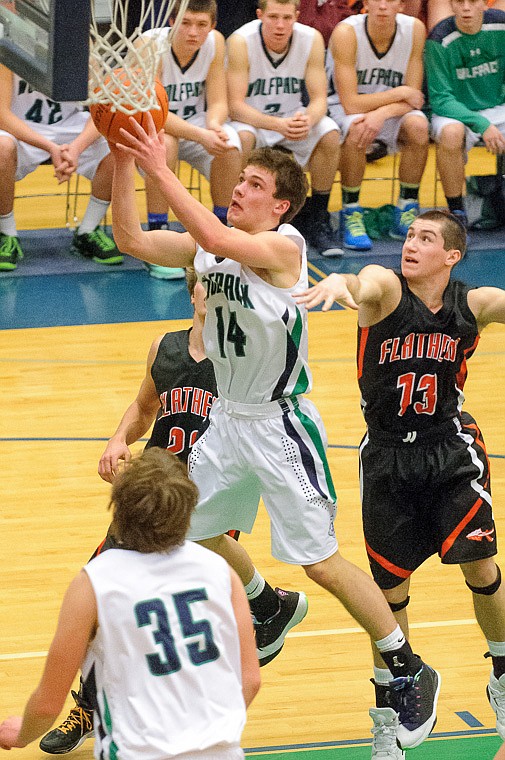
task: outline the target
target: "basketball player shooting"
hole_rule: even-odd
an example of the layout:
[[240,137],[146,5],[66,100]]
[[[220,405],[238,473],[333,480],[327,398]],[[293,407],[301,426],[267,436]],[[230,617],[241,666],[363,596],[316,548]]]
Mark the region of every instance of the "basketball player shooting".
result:
[[[232,528],[251,533],[261,496],[272,521],[272,555],[281,561],[302,566],[308,577],[333,594],[368,632],[392,671],[400,724],[398,736],[403,746],[417,746],[430,732],[435,722],[439,675],[413,653],[381,592],[370,577],[340,555],[333,525],[336,498],[325,452],[326,433],[316,408],[302,395],[310,391],[312,382],[307,359],[308,338],[306,309],[296,305],[293,295],[307,289],[308,278],[305,240],[289,222],[304,203],[308,186],[302,168],[285,152],[266,147],[252,153],[232,194],[227,227],[192,197],[166,165],[164,142],[151,121],[147,132],[133,122],[134,136],[123,131],[124,142],[112,149],[115,165],[113,188],[113,227],[120,249],[142,260],[165,266],[193,266],[207,291],[207,316],[203,334],[206,353],[214,364],[219,396],[211,411],[208,428],[196,442],[189,458],[189,471],[201,495],[187,536],[223,556],[237,572],[246,588],[255,620],[258,656],[264,663],[281,650],[287,631],[304,617],[307,606],[304,594],[274,590],[265,583],[259,596],[250,596],[258,574],[244,548],[225,533]],[[135,200],[134,184],[135,162],[153,181],[188,232],[142,231]]]

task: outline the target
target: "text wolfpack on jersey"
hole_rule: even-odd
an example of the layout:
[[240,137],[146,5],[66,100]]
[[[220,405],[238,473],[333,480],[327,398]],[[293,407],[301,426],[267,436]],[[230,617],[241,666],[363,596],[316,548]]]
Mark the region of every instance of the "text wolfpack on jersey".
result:
[[411,333],[404,338],[400,337],[390,338],[381,343],[379,364],[401,360],[408,360],[414,358],[424,358],[436,360],[440,362],[444,361],[455,362],[457,350],[460,338],[455,339],[448,335],[441,333]]

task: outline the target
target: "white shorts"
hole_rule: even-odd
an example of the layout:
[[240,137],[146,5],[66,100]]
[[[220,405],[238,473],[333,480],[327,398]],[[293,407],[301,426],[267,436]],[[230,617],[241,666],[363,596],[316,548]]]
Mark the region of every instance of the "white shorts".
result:
[[[393,154],[398,153],[401,148],[398,137],[401,127],[405,120],[413,116],[422,117],[428,125],[427,116],[420,110],[413,110],[400,117],[394,117],[386,120],[381,130],[375,138],[380,140],[386,144],[389,154]],[[342,139],[345,140],[352,124],[356,119],[360,118],[365,114],[346,114],[342,104],[338,104],[330,107],[329,111],[330,115],[338,125],[342,133]]]
[[334,528],[336,498],[325,452],[327,442],[323,423],[315,406],[305,398],[300,397],[258,405],[241,405],[219,398],[212,407],[208,427],[192,448],[189,460],[189,474],[199,489],[200,499],[192,518],[188,539],[196,541],[220,535],[232,529],[251,533],[256,517],[261,496],[271,520],[271,552],[274,557],[289,564],[310,565],[322,561],[335,553],[338,548]]
[[[88,112],[77,112],[60,125],[41,125],[29,123],[32,129],[58,145],[70,143],[80,135],[90,116]],[[0,136],[7,136],[16,143],[17,151],[17,166],[15,180],[19,181],[32,172],[41,164],[50,158],[50,154],[39,148],[18,140],[8,132],[0,130]],[[100,137],[79,155],[77,173],[85,177],[91,181],[94,177],[99,164],[110,152],[108,144],[104,137]]]
[[[492,125],[496,126],[505,137],[505,104],[477,112],[490,121]],[[454,119],[433,114],[431,120],[431,134],[434,141],[439,143],[442,131],[448,125],[461,122]],[[469,127],[465,126],[465,155],[475,145],[480,141],[481,135],[472,131]]]
[[[214,158],[200,143],[180,138],[179,143],[178,157],[192,166],[202,174],[209,180],[210,178],[211,165]],[[240,139],[237,133],[229,123],[226,123],[221,126],[228,136],[229,140],[228,144],[242,152]],[[187,121],[202,128],[206,127],[206,114],[203,112],[196,115]]]
[[298,163],[305,169],[315,148],[324,135],[334,130],[339,131],[337,124],[328,116],[324,116],[311,130],[309,135],[305,140],[297,141],[290,140],[285,138],[278,132],[270,130],[256,128],[249,124],[233,121],[232,125],[237,132],[245,131],[252,133],[255,137],[255,148],[268,147],[273,147],[279,145],[289,149]]

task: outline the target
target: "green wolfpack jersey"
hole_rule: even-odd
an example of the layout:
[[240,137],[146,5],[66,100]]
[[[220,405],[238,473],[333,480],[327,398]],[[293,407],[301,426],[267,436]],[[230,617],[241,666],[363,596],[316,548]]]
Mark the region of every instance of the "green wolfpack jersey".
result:
[[505,104],[505,12],[499,10],[491,9],[484,12],[481,30],[475,35],[463,34],[456,26],[454,17],[447,18],[435,26],[428,38],[425,49],[425,65],[430,103],[433,113],[442,116],[460,121],[478,134],[482,134],[490,125],[490,121],[478,112]]
[[[170,112],[184,119],[189,119],[198,113],[206,112],[206,104],[205,85],[210,67],[214,60],[216,53],[215,31],[211,31],[202,46],[195,54],[187,66],[182,68],[171,47],[162,57],[160,79],[167,93]],[[170,30],[168,27],[146,31],[145,35],[154,37],[164,44]]]
[[249,69],[248,89],[245,102],[260,112],[281,117],[292,114],[303,108],[301,98],[307,64],[311,51],[315,35],[315,29],[299,23],[294,24],[292,36],[286,54],[277,61],[274,61],[264,43],[261,31],[262,25],[260,20],[254,20],[240,27],[235,33],[245,39],[247,46]]
[[[356,69],[358,88],[358,94],[366,94],[385,91],[405,84],[405,77],[411,56],[413,41],[414,17],[399,13],[396,17],[396,30],[388,50],[383,53],[378,52],[368,34],[367,22],[368,14],[351,16],[340,23],[353,26],[356,37]],[[329,48],[326,57],[326,68],[329,84],[328,106],[341,103],[334,80],[334,61]]]
[[298,231],[289,224],[281,224],[277,232],[292,239],[300,246],[301,270],[298,282],[291,288],[278,288],[264,281],[248,267],[230,259],[222,259],[198,247],[195,259],[195,269],[207,292],[207,312],[203,335],[206,353],[214,365],[219,395],[229,400],[246,404],[262,404],[310,391],[312,383],[307,357],[308,349],[307,313],[305,307],[296,304],[292,295],[308,288],[308,277],[305,241]]

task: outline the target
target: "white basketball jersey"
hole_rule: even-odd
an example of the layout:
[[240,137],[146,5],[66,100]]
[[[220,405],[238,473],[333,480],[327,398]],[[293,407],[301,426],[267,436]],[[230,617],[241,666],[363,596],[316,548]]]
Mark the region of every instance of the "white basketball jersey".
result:
[[293,114],[302,107],[301,95],[307,64],[314,40],[315,29],[299,23],[294,24],[292,38],[286,55],[277,61],[272,59],[263,41],[260,20],[254,20],[240,27],[235,33],[245,39],[247,46],[249,69],[249,78],[247,94],[245,102],[260,112],[281,117]]
[[156,553],[148,554],[111,548],[84,566],[96,594],[99,626],[83,668],[83,676],[88,687],[96,686],[98,708],[95,713],[95,757],[128,760],[163,760],[191,752],[196,753],[214,748],[238,747],[246,716],[241,684],[241,664],[239,638],[231,600],[231,583],[229,567],[222,558],[194,543],[187,542],[166,554]]
[[[214,60],[216,53],[216,32],[212,30],[201,47],[187,66],[182,69],[171,48],[162,56],[160,79],[167,93],[170,112],[175,114],[184,119],[188,119],[199,113],[206,112],[206,102],[205,85],[209,69]],[[163,28],[146,31],[146,36],[153,36],[163,42],[169,34],[169,28]]]
[[219,395],[229,400],[247,404],[261,404],[310,391],[312,384],[311,374],[308,365],[307,309],[296,304],[292,295],[308,288],[308,278],[305,241],[298,231],[290,224],[281,224],[277,232],[292,238],[299,246],[302,259],[300,278],[293,287],[284,289],[268,284],[248,267],[230,259],[222,259],[198,247],[195,259],[195,269],[207,292],[207,312],[203,335],[206,353],[214,365]]
[[84,109],[79,102],[57,102],[50,99],[45,95],[32,89],[28,83],[17,75],[13,73],[12,82],[12,89],[11,110],[16,116],[25,121],[35,130],[40,126],[56,126]]
[[[412,51],[415,17],[399,13],[396,17],[396,31],[392,42],[388,50],[383,54],[379,54],[376,50],[368,35],[366,25],[367,14],[353,15],[341,22],[352,26],[356,35],[357,51],[355,65],[358,83],[358,94],[365,94],[385,91],[403,84]],[[329,47],[326,56],[326,69],[329,82],[328,106],[337,105],[340,101],[334,80],[334,61]]]

